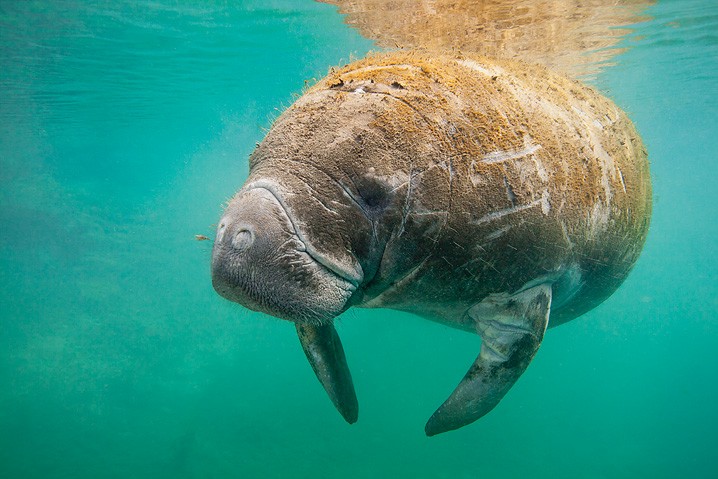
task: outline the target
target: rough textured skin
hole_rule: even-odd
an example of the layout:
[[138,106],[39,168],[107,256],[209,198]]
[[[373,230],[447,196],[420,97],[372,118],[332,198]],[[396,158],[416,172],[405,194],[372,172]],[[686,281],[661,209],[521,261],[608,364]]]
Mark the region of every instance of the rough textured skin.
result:
[[[399,52],[369,57],[332,72],[289,108],[279,119],[251,159],[251,180],[285,171],[303,180],[290,180],[298,197],[286,198],[297,218],[324,216],[324,220],[304,223],[305,233],[315,247],[342,264],[360,263],[363,269],[361,306],[397,308],[473,330],[465,311],[490,293],[516,291],[539,276],[556,278],[550,326],[562,323],[595,307],[621,284],[639,255],[647,233],[651,208],[651,189],[646,152],[632,124],[617,106],[593,90],[535,65],[482,58],[426,56],[419,52]],[[363,207],[376,219],[372,224],[346,195],[365,203],[382,203]]]
[[457,388],[426,424],[426,434],[434,435],[467,425],[490,411],[516,382],[537,352],[546,329],[579,316],[602,302],[623,282],[638,257],[647,234],[651,210],[651,189],[646,152],[631,122],[611,101],[577,82],[525,63],[464,56],[444,56],[413,51],[402,51],[368,57],[332,72],[282,114],[250,159],[250,178],[227,208],[219,226],[212,259],[213,285],[226,298],[295,323],[303,349],[333,403],[350,424],[358,418],[358,405],[341,344],[331,321],[350,306],[402,309],[482,336],[479,356]]

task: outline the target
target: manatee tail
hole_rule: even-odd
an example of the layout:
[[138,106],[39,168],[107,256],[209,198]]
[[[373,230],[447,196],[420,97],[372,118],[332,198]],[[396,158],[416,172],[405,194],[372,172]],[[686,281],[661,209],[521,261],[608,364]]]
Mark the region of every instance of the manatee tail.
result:
[[470,309],[469,314],[477,323],[477,329],[482,338],[481,352],[463,379],[451,395],[430,418],[425,427],[426,436],[431,436],[459,428],[476,421],[494,408],[523,373],[536,353],[542,341],[548,322],[552,293],[550,285],[542,284],[513,295],[492,295]]
[[342,344],[333,324],[318,326],[296,324],[297,333],[301,344],[307,358],[317,377],[335,406],[340,413],[349,424],[355,423],[358,418],[358,403],[350,372],[346,360]]

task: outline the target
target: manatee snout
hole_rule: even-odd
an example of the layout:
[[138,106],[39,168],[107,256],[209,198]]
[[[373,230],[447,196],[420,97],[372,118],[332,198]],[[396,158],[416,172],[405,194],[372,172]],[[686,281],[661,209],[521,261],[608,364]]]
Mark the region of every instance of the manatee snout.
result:
[[222,296],[253,310],[262,312],[298,323],[322,324],[343,311],[355,289],[351,283],[337,276],[312,258],[281,203],[272,192],[264,188],[256,187],[242,191],[230,202],[218,226],[212,257],[212,281],[214,289]]

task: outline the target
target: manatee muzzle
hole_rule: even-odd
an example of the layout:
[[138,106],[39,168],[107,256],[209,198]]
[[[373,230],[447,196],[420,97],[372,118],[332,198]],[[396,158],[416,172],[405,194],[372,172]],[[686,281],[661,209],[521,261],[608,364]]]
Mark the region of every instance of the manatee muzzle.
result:
[[349,307],[350,300],[357,288],[355,280],[340,275],[335,269],[329,268],[310,254],[281,202],[273,192],[266,188],[253,186],[242,190],[229,204],[218,226],[212,257],[212,280],[215,290],[225,298],[241,304],[250,309],[299,323],[320,324],[325,323]]

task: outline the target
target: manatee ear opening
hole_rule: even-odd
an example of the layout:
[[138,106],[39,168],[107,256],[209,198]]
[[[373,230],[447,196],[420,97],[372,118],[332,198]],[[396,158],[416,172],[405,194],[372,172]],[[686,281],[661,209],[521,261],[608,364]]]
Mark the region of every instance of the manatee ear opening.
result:
[[370,217],[379,217],[391,203],[393,193],[393,189],[386,183],[378,178],[369,176],[365,176],[355,181],[358,197],[358,201],[364,210]]

